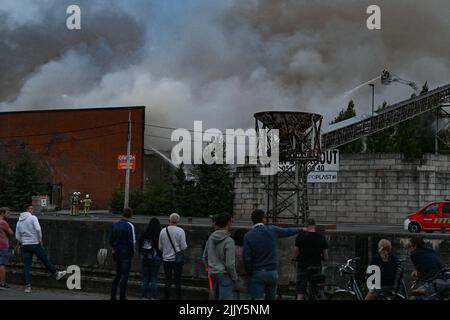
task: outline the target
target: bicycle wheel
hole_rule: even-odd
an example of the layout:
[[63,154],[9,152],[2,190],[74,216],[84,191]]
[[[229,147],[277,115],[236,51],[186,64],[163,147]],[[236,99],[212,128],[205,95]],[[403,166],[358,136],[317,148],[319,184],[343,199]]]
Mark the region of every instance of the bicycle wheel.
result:
[[347,291],[341,291],[333,293],[329,299],[330,300],[357,300],[357,297],[353,294]]

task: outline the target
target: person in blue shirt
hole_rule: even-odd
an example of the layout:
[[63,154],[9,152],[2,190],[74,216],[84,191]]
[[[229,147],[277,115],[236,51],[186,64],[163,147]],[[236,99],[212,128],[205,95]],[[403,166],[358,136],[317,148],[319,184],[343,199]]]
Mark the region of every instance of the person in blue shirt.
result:
[[116,300],[117,289],[120,284],[120,300],[126,300],[126,293],[128,278],[130,270],[132,258],[134,254],[136,240],[134,226],[129,221],[133,213],[131,208],[125,208],[122,213],[123,217],[112,225],[110,236],[110,245],[112,248],[112,255],[116,265],[116,275],[112,283],[111,296],[111,300]]
[[258,299],[275,300],[277,295],[278,267],[277,242],[278,238],[289,237],[297,234],[304,230],[301,228],[282,228],[272,225],[266,225],[267,219],[265,212],[258,209],[252,212],[251,218],[254,225],[251,230],[247,232],[244,238],[244,245],[243,252],[245,269],[250,278],[249,291],[251,299]]

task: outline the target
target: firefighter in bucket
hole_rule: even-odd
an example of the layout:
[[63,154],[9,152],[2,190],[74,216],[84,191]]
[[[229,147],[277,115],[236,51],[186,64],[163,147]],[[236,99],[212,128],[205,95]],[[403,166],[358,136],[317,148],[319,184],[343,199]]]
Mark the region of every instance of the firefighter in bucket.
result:
[[88,194],[86,194],[85,199],[82,201],[84,206],[84,214],[86,217],[90,214],[89,213],[91,207],[92,201],[90,198],[90,195]]

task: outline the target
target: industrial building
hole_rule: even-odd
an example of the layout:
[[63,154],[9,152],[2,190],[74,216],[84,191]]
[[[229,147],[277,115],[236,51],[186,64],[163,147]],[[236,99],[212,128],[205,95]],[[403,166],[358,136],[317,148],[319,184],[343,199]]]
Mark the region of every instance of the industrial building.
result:
[[[127,146],[129,111],[131,115],[131,154],[135,156],[135,167],[131,170],[130,183],[131,190],[142,188],[143,183],[144,159],[145,106],[127,107],[51,110],[0,112],[0,154],[3,159],[14,158],[18,148],[27,149],[49,169],[49,179],[48,183],[52,186],[50,194],[52,204],[59,208],[68,208],[71,194],[76,191],[81,192],[82,196],[89,193],[93,201],[93,209],[102,209],[107,208],[109,199],[114,190],[124,184],[126,170],[123,170],[123,155],[127,155]],[[122,169],[119,158],[122,154]]]

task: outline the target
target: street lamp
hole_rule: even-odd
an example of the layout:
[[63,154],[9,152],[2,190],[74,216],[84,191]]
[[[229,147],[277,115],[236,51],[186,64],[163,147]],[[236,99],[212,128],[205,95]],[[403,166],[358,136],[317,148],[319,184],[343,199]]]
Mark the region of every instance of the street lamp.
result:
[[372,87],[372,119],[371,117],[373,123],[374,111],[374,90],[375,84],[372,83],[368,85]]

